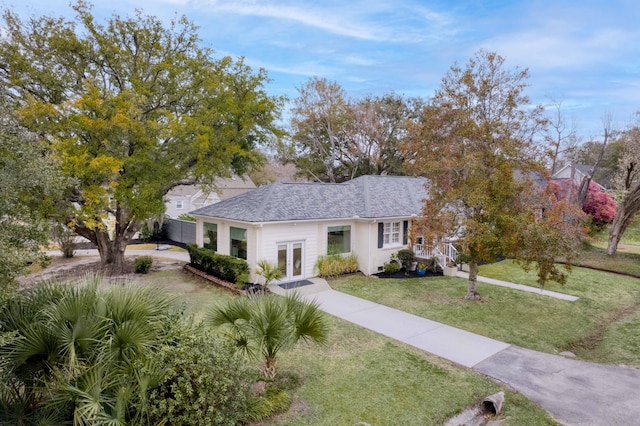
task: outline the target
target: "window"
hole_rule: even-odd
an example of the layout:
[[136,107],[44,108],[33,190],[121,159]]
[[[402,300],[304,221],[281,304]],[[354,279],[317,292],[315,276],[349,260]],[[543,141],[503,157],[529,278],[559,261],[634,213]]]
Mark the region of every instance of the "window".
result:
[[350,226],[329,226],[327,233],[327,255],[346,253],[351,252],[351,247]]
[[383,246],[397,246],[401,245],[402,239],[402,222],[385,222],[383,229]]
[[204,223],[203,247],[217,251],[217,224],[209,223]]
[[230,235],[231,239],[230,246],[230,255],[238,258],[246,260],[247,258],[247,230],[242,228],[230,227]]
[[176,209],[183,209],[183,200],[176,200]]

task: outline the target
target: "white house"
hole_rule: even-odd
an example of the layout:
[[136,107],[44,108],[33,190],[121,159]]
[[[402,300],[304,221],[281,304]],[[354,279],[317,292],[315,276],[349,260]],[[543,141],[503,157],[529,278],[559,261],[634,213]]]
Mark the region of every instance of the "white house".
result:
[[217,203],[222,200],[216,192],[206,193],[196,185],[179,185],[167,193],[165,197],[165,215],[170,218],[176,219],[183,214],[187,214],[192,210],[200,208],[206,205]]
[[320,255],[340,253],[357,255],[360,271],[368,275],[380,272],[393,253],[407,247],[411,222],[421,214],[423,201],[427,195],[425,178],[396,176],[362,176],[351,181],[337,184],[323,183],[275,183],[191,212],[196,219],[196,245],[213,248],[219,253],[235,256],[246,260],[253,272],[257,262],[264,259],[277,264],[286,272],[283,281],[292,281],[317,276],[314,266]]
[[[559,181],[565,180],[573,181],[574,185],[579,188],[581,185],[584,178],[588,177],[592,177],[591,174],[593,167],[588,165],[578,164],[567,164],[561,168],[553,174],[552,179]],[[604,187],[595,181],[591,181],[596,184],[601,191],[607,191]]]
[[218,178],[216,181],[216,190],[208,193],[202,190],[199,186],[193,185],[181,185],[176,187],[169,191],[165,197],[165,215],[174,219],[178,217],[182,214],[187,214],[191,211],[247,192],[256,188],[255,184],[247,177],[243,178],[234,176],[230,178]]

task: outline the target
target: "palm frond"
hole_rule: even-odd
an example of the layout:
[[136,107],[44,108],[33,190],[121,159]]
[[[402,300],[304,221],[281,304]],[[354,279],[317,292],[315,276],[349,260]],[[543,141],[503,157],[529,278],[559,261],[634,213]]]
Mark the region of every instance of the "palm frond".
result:
[[302,340],[306,342],[312,341],[318,344],[326,344],[327,338],[329,331],[329,326],[326,315],[319,307],[318,303],[314,301],[305,301],[299,297],[295,292],[289,305],[295,328],[295,341]]

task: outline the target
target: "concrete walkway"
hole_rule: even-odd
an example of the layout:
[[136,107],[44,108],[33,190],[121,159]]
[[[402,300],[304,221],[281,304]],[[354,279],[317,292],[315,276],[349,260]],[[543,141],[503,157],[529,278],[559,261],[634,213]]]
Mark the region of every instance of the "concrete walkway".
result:
[[269,286],[273,292],[281,294],[296,291],[310,300],[315,300],[325,312],[399,341],[457,363],[489,377],[521,393],[547,410],[554,419],[565,425],[631,425],[640,424],[640,370],[615,366],[594,364],[525,349],[471,333],[333,290],[323,279],[314,278],[311,285],[292,290],[284,290],[276,285]]
[[301,287],[294,290],[283,290],[276,285],[270,285],[270,289],[276,293],[283,294],[287,292],[296,291],[307,298],[318,302],[322,310],[332,315],[428,352],[450,360],[467,367],[472,367],[482,361],[508,347],[508,344],[501,342],[433,321],[333,290],[321,279],[313,278],[314,285]]
[[[562,293],[545,290],[540,288],[523,285],[480,276],[477,276],[477,281],[499,286],[506,287],[519,290],[538,294],[572,302],[578,300],[578,297]],[[458,271],[456,276],[468,280],[468,272]]]

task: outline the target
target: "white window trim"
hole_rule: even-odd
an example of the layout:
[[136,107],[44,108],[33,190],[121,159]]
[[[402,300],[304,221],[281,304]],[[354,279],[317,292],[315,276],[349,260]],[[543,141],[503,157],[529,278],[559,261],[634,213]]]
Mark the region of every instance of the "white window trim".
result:
[[176,200],[176,209],[184,209],[184,205],[183,200]]
[[[394,222],[383,222],[383,248],[399,247],[402,246],[403,236],[403,225],[402,221],[398,221]],[[394,229],[394,225],[397,225],[397,233]],[[397,237],[397,241],[394,241],[396,237]]]

